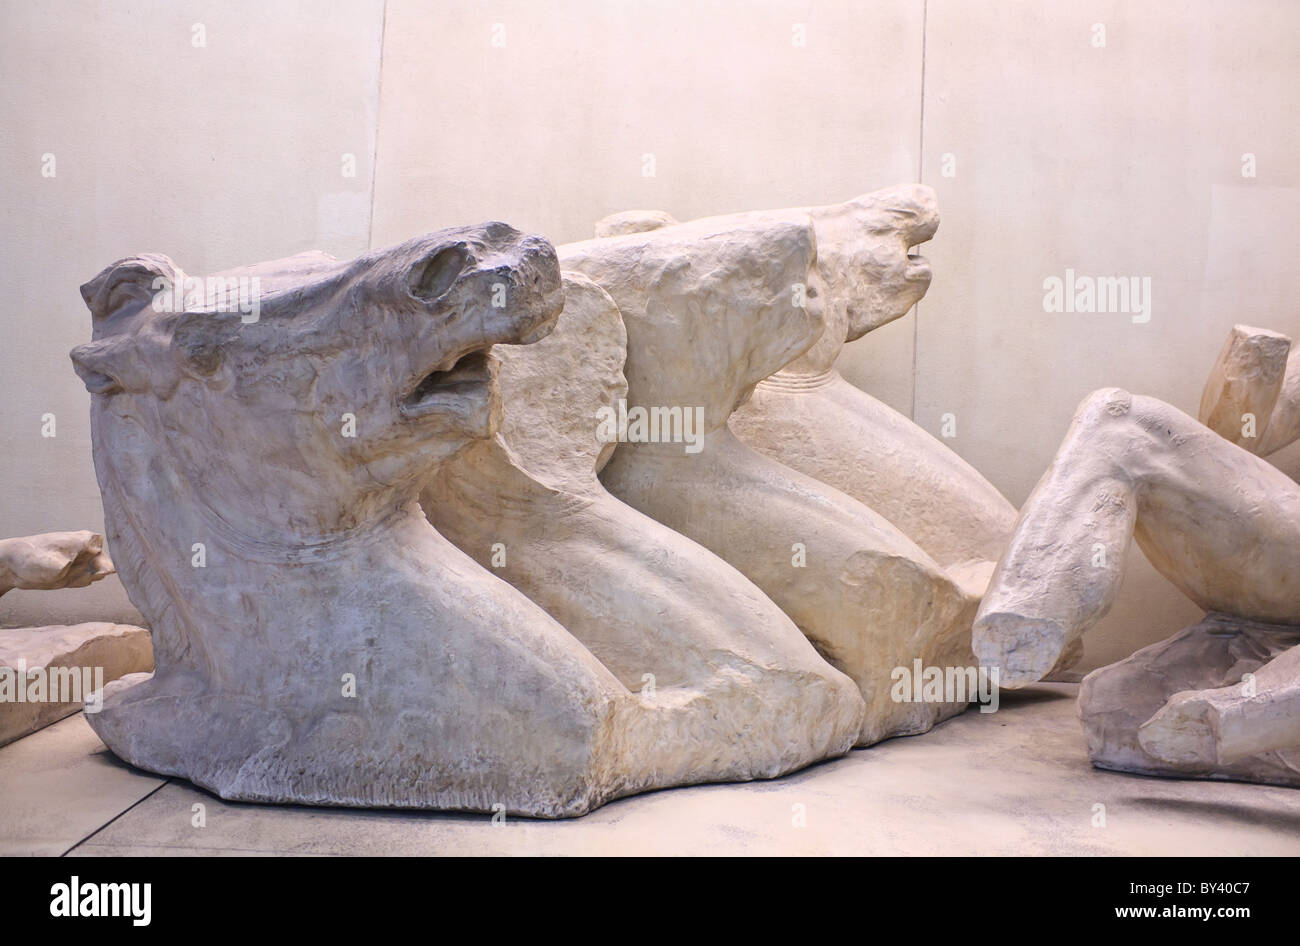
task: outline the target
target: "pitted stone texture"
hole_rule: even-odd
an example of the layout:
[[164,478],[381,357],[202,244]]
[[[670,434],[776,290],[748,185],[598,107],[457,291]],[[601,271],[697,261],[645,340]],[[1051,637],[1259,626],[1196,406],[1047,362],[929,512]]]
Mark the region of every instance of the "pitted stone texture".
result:
[[547,338],[530,345],[501,345],[493,350],[502,366],[497,377],[503,405],[501,439],[513,450],[520,465],[534,477],[548,484],[582,490],[597,486],[596,475],[612,454],[617,444],[598,438],[597,410],[614,404],[628,392],[623,370],[626,354],[626,331],[615,303],[602,289],[580,274],[564,273],[562,277],[566,303],[554,330]]
[[719,429],[756,383],[802,353],[820,337],[826,325],[821,281],[813,265],[817,244],[807,213],[776,215],[753,213],[701,220],[646,232],[569,244],[559,248],[563,268],[585,274],[613,296],[628,332],[627,376],[630,405],[704,407],[706,431]]

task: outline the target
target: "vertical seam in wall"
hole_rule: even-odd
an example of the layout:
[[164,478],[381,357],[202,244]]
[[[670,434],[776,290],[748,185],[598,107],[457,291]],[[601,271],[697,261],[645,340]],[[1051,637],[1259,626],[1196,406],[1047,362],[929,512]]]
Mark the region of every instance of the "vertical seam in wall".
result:
[[378,164],[380,135],[380,125],[382,113],[382,82],[385,56],[387,11],[388,0],[384,0],[381,11],[381,27],[379,37],[374,129],[371,160],[371,175],[367,230],[367,251],[374,249],[373,231]]
[[[923,184],[925,80],[927,30],[928,20],[928,0],[922,0],[922,17],[919,124],[918,139],[918,163],[917,182]],[[917,421],[917,390],[920,300],[914,306],[912,369],[912,384],[910,414],[913,423]]]

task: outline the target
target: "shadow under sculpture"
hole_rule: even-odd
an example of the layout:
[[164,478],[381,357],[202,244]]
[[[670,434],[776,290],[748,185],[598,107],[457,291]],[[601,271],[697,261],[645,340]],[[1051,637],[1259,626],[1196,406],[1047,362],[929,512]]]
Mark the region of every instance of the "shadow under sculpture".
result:
[[621,311],[628,335],[628,409],[700,411],[703,436],[693,452],[661,434],[658,443],[627,435],[600,476],[616,497],[706,547],[735,566],[781,606],[828,661],[856,682],[868,707],[857,744],[926,731],[939,721],[964,711],[975,694],[960,699],[896,700],[895,669],[912,673],[914,660],[941,668],[973,666],[969,631],[977,601],[901,531],[856,499],[746,446],[728,427],[728,419],[758,383],[808,351],[825,330],[825,288],[818,270],[813,220],[804,211],[711,218],[558,247],[563,268],[582,272],[608,291]]
[[[551,330],[564,300],[554,249],[545,240],[495,223],[440,231],[348,262],[313,253],[220,274],[226,279],[260,279],[256,322],[208,298],[169,311],[156,305],[157,285],[185,286],[185,274],[166,256],[139,256],[113,264],[83,287],[94,339],[71,354],[91,394],[92,441],[108,536],[124,586],[153,631],[157,671],[110,683],[90,724],[115,754],[142,769],[186,778],[230,800],[505,811],[545,817],[578,815],[616,796],[678,783],[683,766],[678,740],[691,715],[633,693],[569,632],[535,603],[468,557],[432,527],[416,499],[440,464],[495,433],[501,417],[490,346],[538,341]],[[837,698],[835,675],[800,657],[789,672],[815,684],[799,706],[817,708],[812,726],[753,767],[774,772],[841,749],[834,732],[856,718],[854,702]]]
[[1133,537],[1156,569],[1208,613],[1202,622],[1086,676],[1078,704],[1093,761],[1099,767],[1155,775],[1227,779],[1300,786],[1300,485],[1246,446],[1272,453],[1300,437],[1300,366],[1286,337],[1238,325],[1228,340],[1207,384],[1198,420],[1157,399],[1106,388],[1085,398],[1055,459],[1026,503],[1014,539],[1000,562],[975,624],[975,647],[984,660],[1002,666],[1002,684],[1016,686],[1037,680],[1066,645],[1080,637],[1108,611],[1117,593]]

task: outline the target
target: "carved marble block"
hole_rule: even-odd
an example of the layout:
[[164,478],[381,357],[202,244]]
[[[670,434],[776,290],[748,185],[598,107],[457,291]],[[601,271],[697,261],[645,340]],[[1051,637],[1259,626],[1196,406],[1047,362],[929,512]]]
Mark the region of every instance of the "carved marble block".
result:
[[98,709],[97,689],[124,676],[152,670],[153,664],[149,632],[145,628],[105,622],[89,622],[73,625],[17,628],[0,630],[0,747],[84,709],[91,715]]
[[711,218],[561,246],[562,267],[584,273],[612,295],[628,329],[628,410],[699,416],[705,433],[698,443],[685,443],[650,424],[645,437],[631,427],[600,478],[614,496],[708,548],[735,566],[780,605],[827,660],[857,682],[868,708],[857,742],[863,746],[891,736],[924,732],[940,720],[965,710],[968,701],[902,702],[890,697],[892,672],[919,659],[927,666],[964,667],[973,664],[968,634],[976,600],[898,528],[856,499],[745,445],[726,423],[758,383],[805,353],[826,330],[826,288],[817,267],[813,219],[804,211]]
[[1269,457],[1300,438],[1300,348],[1293,347],[1289,337],[1266,329],[1237,324],[1231,331],[1205,385],[1199,411],[1199,420],[1225,438],[1258,456]]
[[[539,341],[549,333],[564,302],[560,274],[551,244],[494,223],[441,231],[344,263],[317,252],[221,274],[224,285],[249,286],[253,308],[187,299],[183,308],[157,307],[156,286],[186,281],[166,256],[143,256],[116,262],[82,288],[93,320],[93,341],[74,350],[74,365],[92,393],[92,439],[111,547],[127,592],[153,628],[157,670],[110,684],[91,725],[116,754],[141,768],[189,779],[227,798],[253,801],[505,811],[548,817],[580,814],[608,799],[681,781],[685,754],[703,762],[705,742],[680,742],[705,715],[673,704],[731,697],[722,684],[700,698],[688,686],[660,701],[630,689],[542,607],[466,555],[433,528],[416,500],[440,464],[498,432],[502,416],[491,346]],[[734,677],[735,699],[769,700],[764,685],[788,686],[801,675],[811,690],[796,707],[812,728],[785,744],[771,734],[758,738],[752,774],[770,773],[838,749],[855,705],[841,698],[835,676],[803,658],[787,668],[790,646],[764,653],[752,642],[748,659],[717,671]],[[775,624],[755,600],[756,628]]]
[[1093,764],[1103,768],[1154,775],[1240,780],[1300,787],[1300,630],[1300,626],[1271,625],[1212,612],[1200,623],[1085,677],[1079,694],[1079,711]]

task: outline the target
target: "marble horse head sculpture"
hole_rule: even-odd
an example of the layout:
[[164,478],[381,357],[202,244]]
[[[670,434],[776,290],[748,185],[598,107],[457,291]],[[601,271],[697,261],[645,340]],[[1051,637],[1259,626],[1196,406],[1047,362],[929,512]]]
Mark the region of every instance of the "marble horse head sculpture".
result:
[[[849,495],[881,515],[927,553],[973,595],[982,594],[997,558],[1009,539],[1017,512],[982,476],[939,439],[898,412],[847,381],[834,366],[844,346],[906,315],[925,295],[932,278],[930,263],[913,249],[934,237],[940,223],[934,190],[921,184],[904,184],[858,195],[844,202],[770,212],[783,216],[810,216],[816,233],[816,266],[825,291],[825,332],[807,352],[760,382],[729,420],[734,433],[749,447]],[[656,230],[677,222],[662,211],[628,211],[605,218],[596,224],[597,237]],[[744,213],[718,219],[745,220]]]
[[727,423],[764,380],[809,351],[827,332],[827,288],[818,265],[819,240],[812,215],[798,209],[772,213],[743,213],[629,232],[558,247],[562,267],[584,274],[610,293],[627,325],[627,404],[652,411],[676,408],[701,410],[705,433],[701,450],[691,453],[675,442],[627,437],[600,474],[604,486],[620,500],[701,544],[734,566],[785,611],[827,661],[854,680],[867,707],[857,745],[928,731],[938,722],[966,710],[969,701],[959,696],[904,699],[896,672],[916,665],[975,669],[969,643],[975,601],[905,534],[858,500],[746,445]]
[[[188,779],[231,800],[511,812],[546,817],[577,815],[613,797],[669,784],[676,752],[664,709],[629,689],[545,611],[456,548],[431,527],[416,498],[438,465],[497,432],[501,415],[491,345],[534,342],[550,332],[564,301],[555,251],[544,239],[491,223],[436,232],[347,262],[314,253],[229,271],[197,286],[166,256],[139,256],[114,263],[82,288],[92,316],[92,341],[72,351],[73,364],[92,395],[92,439],[109,543],[128,594],[153,629],[157,670],[110,683],[90,724],[116,755],[143,769]],[[250,306],[224,304],[232,285]]]

